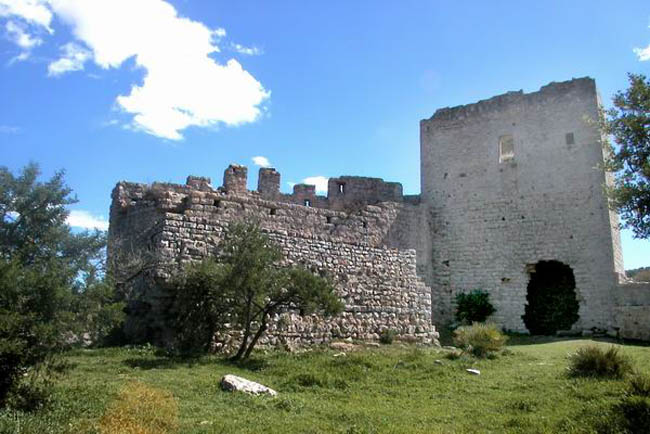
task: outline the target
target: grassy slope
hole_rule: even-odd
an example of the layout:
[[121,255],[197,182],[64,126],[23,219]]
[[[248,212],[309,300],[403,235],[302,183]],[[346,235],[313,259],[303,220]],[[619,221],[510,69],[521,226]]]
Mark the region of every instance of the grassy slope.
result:
[[[565,376],[567,354],[590,340],[571,340],[540,343],[526,340],[510,347],[512,354],[492,360],[446,360],[442,350],[395,346],[370,349],[335,358],[331,350],[293,354],[273,352],[262,355],[244,367],[235,367],[218,358],[206,357],[190,366],[187,362],[173,362],[146,349],[112,349],[75,351],[67,357],[74,367],[58,381],[51,410],[29,415],[0,414],[0,432],[35,432],[92,432],[101,416],[122,385],[134,379],[173,393],[179,407],[181,433],[243,432],[395,432],[590,432],[594,422],[606,415],[606,409],[620,397],[625,387],[624,381],[571,379]],[[262,383],[279,391],[279,398],[256,397],[219,391],[219,380],[225,373],[233,373]],[[640,370],[650,374],[650,347],[627,345],[623,350]],[[472,376],[464,371],[469,367],[481,369],[481,376]]]

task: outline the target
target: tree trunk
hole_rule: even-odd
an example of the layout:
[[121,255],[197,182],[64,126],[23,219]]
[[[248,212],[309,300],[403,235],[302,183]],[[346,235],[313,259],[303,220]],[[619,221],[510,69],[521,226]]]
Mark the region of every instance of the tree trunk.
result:
[[248,324],[244,333],[243,338],[237,353],[232,357],[231,356],[231,360],[235,361],[240,360],[246,351],[248,344],[248,340],[250,336],[250,330]]
[[248,340],[250,336],[250,327],[251,323],[250,312],[251,301],[249,298],[248,302],[246,314],[246,323],[243,337],[238,352],[230,359],[234,361],[240,360],[245,353],[247,349],[248,344]]
[[267,327],[267,315],[263,313],[263,316],[261,320],[261,324],[258,330],[254,336],[243,357],[243,359],[247,359],[250,355],[255,345],[263,333],[266,331]]

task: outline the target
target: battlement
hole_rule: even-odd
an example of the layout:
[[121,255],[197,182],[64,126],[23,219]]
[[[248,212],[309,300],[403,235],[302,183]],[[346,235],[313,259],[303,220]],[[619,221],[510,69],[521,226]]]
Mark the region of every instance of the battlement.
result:
[[[191,175],[187,177],[186,185],[162,183],[154,183],[149,187],[143,184],[127,183],[117,184],[129,190],[129,201],[133,200],[137,201],[143,199],[147,190],[150,196],[154,192],[164,191],[168,194],[189,194],[192,190],[232,195],[255,195],[267,200],[318,208],[337,210],[343,210],[377,204],[383,202],[405,202],[401,183],[387,182],[380,178],[376,178],[352,176],[343,176],[329,179],[327,196],[317,194],[315,185],[301,183],[293,185],[293,192],[289,194],[280,193],[281,175],[275,168],[260,168],[259,173],[257,191],[248,191],[247,186],[247,180],[248,171],[247,167],[233,163],[224,171],[223,186],[214,188],[211,183],[211,178]],[[412,204],[418,202],[417,197],[410,196],[406,202]],[[123,196],[121,201],[128,200]]]
[[532,268],[543,262],[557,262],[571,269],[580,306],[579,319],[572,327],[577,330],[621,328],[621,332],[636,338],[635,327],[648,311],[646,298],[637,300],[637,291],[616,304],[612,292],[622,268],[617,216],[609,210],[601,186],[607,181],[602,169],[601,131],[584,119],[598,116],[599,101],[594,79],[585,77],[543,86],[536,92],[514,91],[463,106],[442,108],[420,123],[420,195],[404,195],[401,184],[371,177],[345,176],[328,178],[327,193],[322,195],[315,185],[297,183],[290,194],[280,192],[281,173],[274,168],[260,168],[256,192],[248,190],[248,168],[234,163],[225,169],[222,186],[213,186],[209,177],[189,176],[184,184],[119,182],[113,191],[110,217],[108,255],[117,259],[121,252],[144,252],[162,261],[151,273],[128,285],[142,292],[132,300],[130,321],[153,321],[155,331],[163,311],[156,289],[170,279],[169,269],[216,253],[231,221],[254,220],[283,249],[285,264],[300,264],[335,277],[337,290],[347,305],[343,316],[333,321],[291,319],[291,331],[271,331],[314,343],[345,335],[360,339],[376,339],[381,330],[396,329],[401,336],[428,342],[436,334],[430,322],[443,323],[453,317],[456,295],[476,287],[488,291],[497,311],[492,320],[511,330],[525,331],[524,315]]
[[261,168],[259,172],[258,191],[247,191],[247,167],[232,164],[224,171],[224,186],[213,187],[210,178],[191,175],[187,177],[186,184],[160,183],[147,184],[119,181],[112,193],[111,218],[111,233],[123,232],[134,223],[169,213],[191,216],[197,213],[205,213],[224,222],[236,218],[251,218],[263,224],[275,227],[279,224],[306,237],[317,236],[325,239],[377,246],[387,244],[398,245],[398,242],[388,241],[400,237],[387,222],[393,221],[400,213],[403,207],[413,208],[419,201],[417,196],[410,196],[404,201],[401,183],[386,182],[379,178],[346,176],[330,179],[327,197],[316,194],[316,185],[304,184],[294,184],[292,195],[279,192],[280,174],[275,168]]
[[453,107],[448,107],[437,109],[431,118],[422,120],[420,124],[439,123],[445,123],[479,117],[494,112],[505,111],[517,105],[537,105],[549,103],[555,103],[561,98],[575,99],[577,95],[596,98],[596,87],[594,79],[588,77],[584,77],[562,82],[552,82],[541,87],[539,91],[529,93],[525,93],[521,90],[517,91],[512,91],[470,104]]
[[[401,198],[401,185],[372,178],[343,177],[336,179],[350,187],[342,193],[364,199],[354,210],[332,208],[332,204],[343,204],[342,200],[318,196],[314,185],[296,184],[291,195],[279,193],[280,174],[274,169],[261,168],[258,191],[246,191],[247,168],[232,164],[225,170],[223,187],[212,187],[210,178],[189,176],[185,184],[154,183],[150,184],[119,182],[112,193],[108,242],[108,253],[115,275],[121,276],[118,290],[127,296],[129,313],[124,332],[135,341],[147,339],[164,342],[170,332],[164,320],[168,307],[166,294],[177,289],[171,285],[175,273],[188,263],[217,254],[232,221],[255,221],[284,254],[280,265],[298,265],[330,277],[345,307],[341,315],[329,319],[314,315],[303,317],[292,311],[283,312],[284,318],[272,318],[264,343],[276,344],[290,340],[298,344],[326,342],[333,339],[348,337],[361,340],[377,340],[383,330],[394,330],[401,339],[432,344],[438,336],[431,320],[431,290],[418,275],[415,249],[407,242],[414,237],[409,225],[414,206],[391,201],[369,204],[380,198]],[[131,274],[132,257],[136,267],[148,260],[147,269]],[[225,338],[236,339],[236,333]]]

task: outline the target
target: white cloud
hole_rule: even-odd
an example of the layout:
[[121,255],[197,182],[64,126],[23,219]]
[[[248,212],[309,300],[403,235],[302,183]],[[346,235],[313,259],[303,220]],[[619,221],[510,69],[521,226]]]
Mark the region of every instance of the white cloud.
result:
[[53,76],[58,76],[68,72],[82,70],[84,67],[84,63],[91,57],[92,53],[83,47],[75,43],[71,42],[62,46],[63,56],[57,60],[48,64],[48,75]]
[[329,178],[322,176],[311,176],[313,177],[308,177],[302,180],[302,183],[306,184],[315,185],[316,187],[316,193],[327,193],[328,189],[328,182]]
[[133,116],[132,127],[156,136],[174,140],[183,139],[181,131],[191,126],[212,127],[221,124],[235,126],[255,121],[261,116],[263,104],[271,94],[233,58],[222,64],[210,56],[221,51],[216,43],[227,34],[223,28],[210,29],[203,23],[179,16],[172,5],[163,0],[0,0],[0,14],[18,16],[32,23],[37,23],[48,29],[53,14],[72,29],[73,35],[91,51],[94,62],[103,69],[118,68],[128,59],[133,58],[136,65],[145,71],[143,83],[133,85],[129,94],[117,96],[117,106]]
[[6,22],[5,28],[10,40],[20,47],[27,50],[39,45],[43,42],[39,37],[34,37],[28,33],[22,25],[16,22],[10,20]]
[[31,56],[31,52],[25,51],[11,58],[7,63],[7,65],[11,66],[12,64],[20,62],[25,61]]
[[71,210],[66,220],[66,222],[69,226],[78,228],[87,229],[96,229],[104,231],[108,229],[110,223],[102,217],[98,217],[94,216],[87,211],[79,210]]
[[259,55],[263,54],[263,50],[257,47],[247,47],[240,44],[235,43],[231,43],[231,48],[235,51],[241,54],[250,55]]
[[52,31],[50,27],[52,19],[52,12],[47,6],[45,0],[0,0],[0,17],[7,17],[12,16],[21,18],[30,24],[37,25],[43,27],[50,32]]
[[20,132],[20,128],[14,126],[4,125],[0,125],[0,133],[5,134],[17,134]]
[[638,56],[639,61],[646,61],[650,60],[650,45],[649,45],[645,48],[637,48],[633,49],[634,53]]
[[270,167],[271,165],[270,161],[265,157],[263,156],[254,156],[256,157],[252,157],[252,160],[255,165],[262,167]]

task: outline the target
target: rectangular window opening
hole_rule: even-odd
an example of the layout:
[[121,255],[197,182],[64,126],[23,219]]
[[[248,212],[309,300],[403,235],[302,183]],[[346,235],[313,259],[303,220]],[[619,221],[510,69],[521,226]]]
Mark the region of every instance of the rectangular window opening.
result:
[[503,162],[508,161],[514,159],[514,140],[512,135],[508,134],[509,135],[504,135],[499,137],[499,162]]
[[571,145],[575,144],[575,139],[574,134],[572,131],[571,133],[567,133],[565,136],[565,140],[567,145]]

